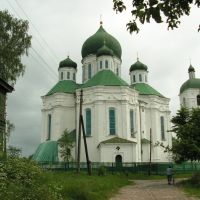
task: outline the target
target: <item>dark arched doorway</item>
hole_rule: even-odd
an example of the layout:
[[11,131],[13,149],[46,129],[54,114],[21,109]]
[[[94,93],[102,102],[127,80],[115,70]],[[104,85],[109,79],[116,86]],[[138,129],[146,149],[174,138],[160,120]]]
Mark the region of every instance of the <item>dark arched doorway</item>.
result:
[[121,155],[117,155],[115,158],[116,167],[118,168],[122,167],[122,156]]

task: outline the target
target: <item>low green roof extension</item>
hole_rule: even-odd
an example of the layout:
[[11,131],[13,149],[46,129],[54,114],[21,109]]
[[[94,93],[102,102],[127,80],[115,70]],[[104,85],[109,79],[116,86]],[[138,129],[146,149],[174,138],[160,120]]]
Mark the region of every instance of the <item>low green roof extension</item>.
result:
[[140,93],[138,94],[145,95],[153,95],[165,98],[164,96],[157,91],[152,87],[149,85],[145,83],[137,83],[130,86],[130,87],[138,91]]
[[55,93],[71,93],[71,94],[75,93],[75,90],[79,88],[80,88],[81,85],[74,82],[75,81],[69,80],[61,80],[63,81],[59,81],[46,95],[46,96],[51,95]]
[[96,74],[89,80],[83,85],[83,88],[91,87],[96,86],[128,86],[128,84],[123,80],[115,74],[110,70],[102,70],[100,71]]
[[107,140],[100,142],[100,144],[105,144],[114,143],[112,144],[117,143],[134,143],[136,142],[132,141],[122,138],[118,137],[115,137],[111,138]]
[[190,79],[183,83],[183,84],[180,89],[180,95],[182,93],[186,90],[191,88],[196,89],[200,89],[200,79],[198,78],[193,78],[191,79]]
[[48,141],[41,143],[38,147],[32,158],[32,160],[34,160],[38,162],[57,162],[59,161],[58,156],[58,145],[56,141]]

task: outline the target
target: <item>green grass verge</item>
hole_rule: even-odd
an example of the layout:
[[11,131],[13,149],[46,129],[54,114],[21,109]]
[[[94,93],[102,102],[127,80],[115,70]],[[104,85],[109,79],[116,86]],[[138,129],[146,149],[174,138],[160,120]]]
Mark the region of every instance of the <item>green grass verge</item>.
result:
[[[133,184],[133,180],[155,180],[166,179],[166,176],[152,175],[150,176],[142,174],[134,174],[130,173],[128,174],[120,173],[110,174],[108,173],[104,176],[98,176],[96,172],[91,176],[89,176],[84,172],[78,175],[76,172],[45,172],[45,180],[48,184],[53,186],[57,193],[59,193],[64,200],[106,200],[115,194],[116,194],[119,189],[120,188],[126,185]],[[176,176],[179,178],[185,178],[191,176],[191,174],[180,174]]]
[[200,198],[200,188],[193,188],[193,186],[183,186],[184,191],[190,196],[192,196]]
[[58,188],[59,191],[57,191],[63,198],[65,200],[106,200],[110,197],[117,192],[120,187],[127,185],[131,183],[129,180],[130,178],[123,174],[119,174],[111,175],[113,174],[108,174],[105,176],[101,176],[95,175],[89,176],[85,173],[77,174],[74,172],[46,172],[45,176],[48,183],[49,184],[54,186],[54,188]]
[[178,185],[179,186],[190,196],[192,196],[199,197],[200,199],[200,172],[196,172],[187,179],[180,182]]

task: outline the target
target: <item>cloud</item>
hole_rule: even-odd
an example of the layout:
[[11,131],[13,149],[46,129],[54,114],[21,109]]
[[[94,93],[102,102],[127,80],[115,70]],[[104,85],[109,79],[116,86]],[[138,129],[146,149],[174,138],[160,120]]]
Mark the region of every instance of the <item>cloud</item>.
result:
[[[30,49],[30,56],[22,59],[26,66],[26,71],[24,76],[18,80],[13,93],[8,95],[7,109],[8,117],[16,127],[11,136],[10,140],[10,144],[23,148],[23,155],[27,156],[33,153],[40,141],[41,125],[41,112],[42,102],[40,97],[48,92],[57,81],[57,70],[60,61],[66,58],[69,53],[74,61],[78,63],[78,82],[81,82],[81,49],[82,45],[87,38],[96,32],[99,26],[99,18],[101,13],[103,16],[103,26],[108,32],[118,39],[122,47],[122,78],[129,83],[129,68],[136,60],[136,56],[138,51],[140,60],[148,66],[149,72],[149,83],[165,96],[171,98],[170,108],[174,114],[179,107],[179,89],[183,82],[188,79],[187,70],[189,66],[189,58],[192,58],[192,63],[196,69],[196,76],[200,76],[200,62],[199,58],[200,46],[200,38],[197,32],[197,20],[200,16],[199,9],[194,9],[190,16],[182,18],[182,22],[179,29],[168,32],[166,24],[160,24],[152,23],[141,26],[141,33],[129,35],[126,29],[126,24],[131,19],[130,13],[116,14],[112,9],[112,1],[103,0],[101,1],[96,0],[74,1],[59,0],[59,2],[55,0],[28,0],[18,1],[28,15],[31,20],[30,27],[30,32],[33,36],[33,47],[43,59],[47,62],[51,69],[51,71],[37,55]],[[8,9],[10,13],[16,14],[6,1],[7,0],[0,1],[0,7]],[[14,8],[22,18],[26,18],[16,3],[12,2]],[[38,31],[35,30],[32,23],[36,26]],[[42,38],[48,43],[48,47],[46,44]],[[54,70],[54,75],[50,72]]]

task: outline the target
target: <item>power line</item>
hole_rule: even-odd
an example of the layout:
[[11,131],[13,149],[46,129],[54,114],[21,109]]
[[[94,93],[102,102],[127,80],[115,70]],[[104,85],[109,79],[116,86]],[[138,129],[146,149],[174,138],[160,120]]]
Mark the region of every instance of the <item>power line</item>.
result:
[[53,56],[54,56],[57,61],[58,59],[54,52],[48,44],[44,38],[33,23],[26,13],[17,0],[15,0],[15,1],[20,9],[21,9],[24,14],[30,22],[31,23],[33,27],[39,35],[43,41],[47,46],[51,52]]
[[53,74],[57,77],[57,76],[54,70],[52,70],[52,69],[49,65],[44,59],[37,51],[38,50],[35,50],[32,46],[31,48],[34,52],[43,62],[47,67],[48,65],[48,68],[52,73]]
[[[39,60],[30,52],[29,53],[34,60],[35,60],[40,64],[41,64]],[[50,76],[55,80],[56,80],[58,79],[54,77],[56,76],[52,76],[56,74],[53,74],[49,73]],[[45,70],[43,71],[47,71],[43,68],[41,68]],[[48,69],[47,67],[46,69]],[[46,65],[45,66],[46,68]]]
[[[35,53],[43,62],[47,68],[47,70],[51,71],[53,75],[57,77],[56,73],[55,72],[44,59],[44,58],[40,56],[40,55],[35,48],[31,47],[31,48]],[[12,5],[9,0],[7,0],[7,2],[9,5],[13,10],[18,17],[21,18],[17,11],[16,10]],[[33,55],[32,56],[33,58]]]

